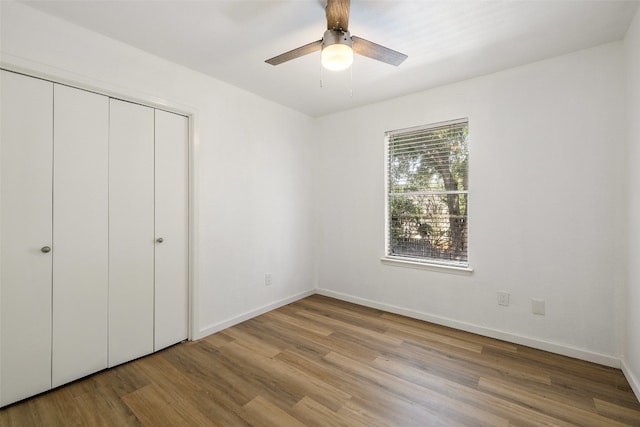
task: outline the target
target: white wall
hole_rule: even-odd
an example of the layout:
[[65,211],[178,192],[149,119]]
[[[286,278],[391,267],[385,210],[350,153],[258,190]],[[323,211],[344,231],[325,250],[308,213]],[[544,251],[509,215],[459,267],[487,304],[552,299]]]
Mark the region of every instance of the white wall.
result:
[[634,388],[636,394],[640,399],[640,274],[637,263],[640,258],[640,225],[637,220],[640,216],[640,72],[640,12],[638,12],[627,33],[624,44],[626,57],[627,131],[628,150],[629,214],[628,230],[629,240],[628,287],[627,303],[626,344],[623,355],[625,374]]
[[[195,330],[196,336],[209,333],[235,320],[313,289],[312,249],[311,172],[308,167],[311,161],[313,121],[306,116],[205,76],[19,4],[2,1],[0,5],[0,58],[2,64],[48,75],[67,81],[195,113],[196,161],[196,232],[195,253],[198,303]],[[268,272],[273,274],[273,285],[265,288],[263,275]]]
[[[324,293],[458,327],[616,366],[621,349],[618,325],[624,323],[620,313],[624,296],[626,240],[622,221],[626,218],[624,160],[624,88],[621,43],[614,43],[318,119],[319,132],[317,186],[319,287]],[[384,131],[461,118],[469,117],[470,141],[469,253],[473,274],[465,275],[387,266],[379,262],[384,253]],[[531,297],[546,299],[546,316],[531,315]],[[511,307],[497,306],[497,291],[511,292]]]

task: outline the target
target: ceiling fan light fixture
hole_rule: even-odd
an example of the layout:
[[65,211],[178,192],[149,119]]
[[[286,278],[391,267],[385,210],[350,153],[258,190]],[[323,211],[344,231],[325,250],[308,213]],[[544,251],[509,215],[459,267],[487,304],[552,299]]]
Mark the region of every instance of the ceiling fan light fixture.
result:
[[350,9],[350,0],[327,0],[326,9],[327,28],[322,39],[307,44],[264,61],[274,66],[321,50],[321,63],[324,68],[335,71],[345,70],[352,65],[354,53],[363,56],[398,67],[408,56],[401,53],[359,37],[352,36],[348,30]]
[[322,43],[321,61],[323,68],[333,71],[339,71],[344,70],[351,66],[353,62],[353,53],[351,37],[349,31],[345,32],[338,30],[327,30],[324,35]]
[[353,61],[353,52],[350,46],[335,44],[325,47],[322,51],[322,57],[321,61],[324,68],[333,71],[340,71],[346,69],[352,65]]

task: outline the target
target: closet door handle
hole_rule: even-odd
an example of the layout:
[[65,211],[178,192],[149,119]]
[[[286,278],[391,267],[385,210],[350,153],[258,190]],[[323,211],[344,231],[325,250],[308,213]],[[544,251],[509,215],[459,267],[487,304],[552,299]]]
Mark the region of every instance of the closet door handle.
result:
[[161,243],[165,240],[161,237],[160,237],[156,239],[157,244],[158,243]]
[[50,252],[51,251],[51,247],[47,246],[43,246],[41,249],[41,252],[46,253]]

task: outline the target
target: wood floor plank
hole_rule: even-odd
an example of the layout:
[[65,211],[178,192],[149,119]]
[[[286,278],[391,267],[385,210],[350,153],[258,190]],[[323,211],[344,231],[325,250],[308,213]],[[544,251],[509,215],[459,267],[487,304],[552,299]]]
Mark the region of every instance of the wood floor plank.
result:
[[37,426],[41,426],[45,425],[46,413],[40,409],[36,403],[39,399],[35,398],[31,398],[0,410],[0,426],[7,427]]
[[[377,369],[336,353],[330,353],[325,359],[340,366],[346,370],[360,377],[365,381],[369,381],[409,402],[424,406],[458,422],[473,422],[478,426],[508,426],[509,422],[507,419],[497,416],[484,410],[450,398],[445,395]],[[455,405],[456,411],[447,412],[442,409]]]
[[474,343],[425,330],[415,330],[415,328],[397,326],[393,326],[387,330],[386,335],[393,336],[403,340],[407,340],[434,343],[441,343],[453,347],[469,351],[478,354],[482,352],[483,346],[477,343]]
[[162,426],[181,425],[184,421],[176,409],[171,405],[171,401],[167,399],[159,391],[157,385],[151,384],[122,397],[123,402],[132,410],[144,426]]
[[448,375],[460,377],[460,381],[466,381],[470,383],[477,383],[479,376],[487,376],[510,377],[516,380],[539,382],[546,384],[550,383],[550,376],[546,371],[531,363],[525,364],[511,361],[512,353],[507,353],[507,357],[497,358],[484,351],[479,354],[474,354],[463,351],[457,351],[451,348],[446,344],[416,341],[406,341],[404,345],[398,348],[385,350],[382,354],[389,355],[403,356],[418,363],[422,361],[430,363],[433,370],[448,372]]
[[382,346],[396,346],[402,344],[402,339],[387,335],[382,331],[376,331],[363,327],[358,323],[354,324],[350,323],[330,317],[310,312],[301,312],[300,315],[305,318],[327,326],[343,333],[346,335],[350,335],[360,339],[364,338],[368,341],[373,341]]
[[552,383],[571,396],[579,396],[583,398],[598,398],[609,401],[613,403],[633,409],[638,407],[638,401],[632,391],[621,371],[611,368],[608,376],[616,378],[615,384],[608,384],[600,382],[597,374],[592,378],[589,377],[590,369],[577,375],[568,372],[556,371],[551,372]]
[[223,346],[229,342],[235,340],[223,331],[220,332],[214,333],[202,339],[205,340],[211,345],[217,348],[219,348]]
[[[365,409],[357,404],[353,399],[344,405],[337,413],[339,417],[347,422],[349,426],[360,427],[387,427],[391,425],[389,420]],[[435,423],[431,425],[435,427]]]
[[299,300],[291,304],[292,306],[299,307],[303,307],[308,304],[313,304],[321,310],[329,310],[332,308],[337,308],[345,312],[360,314],[364,317],[370,319],[378,318],[384,314],[384,311],[351,303],[337,299],[317,294],[310,297]]
[[292,412],[296,419],[300,420],[305,426],[324,427],[356,427],[358,426],[365,427],[367,426],[353,419],[349,419],[340,416],[334,411],[306,396],[294,405]]
[[37,399],[35,402],[35,410],[40,414],[42,414],[41,418],[45,425],[57,426],[78,425],[82,425],[82,416],[73,402],[73,398],[68,387],[60,387],[47,394],[48,399]]
[[276,311],[265,313],[264,317],[270,320],[274,320],[280,323],[289,327],[296,327],[312,333],[327,337],[329,335],[333,332],[333,329],[327,328],[317,325],[312,324],[301,319]]
[[[72,384],[81,384],[84,388],[83,392],[91,392],[90,387],[93,381],[96,383],[96,387],[109,387],[119,396],[123,396],[152,383],[148,378],[140,374],[136,368],[137,364],[133,362],[116,366],[108,371],[109,375],[98,374],[90,377],[84,380]],[[144,360],[148,362],[145,358]]]
[[633,424],[632,423],[640,424],[640,410],[631,409],[603,400],[594,398],[594,404],[599,414],[616,420],[625,423]]
[[163,352],[163,356],[178,370],[185,373],[205,391],[216,397],[230,409],[241,407],[261,393],[261,388],[256,386],[247,378],[244,367],[217,349],[211,347],[207,341],[203,340],[195,347],[187,352],[176,351],[180,349],[171,348],[172,351]]
[[269,427],[271,426],[276,427],[288,426],[286,427],[304,427],[304,424],[277,406],[261,396],[258,396],[245,405],[245,409],[251,420],[253,425]]
[[340,413],[348,413],[352,416],[355,411],[367,419],[374,419],[378,421],[368,425],[376,425],[418,427],[426,426],[435,427],[455,427],[463,424],[453,421],[445,414],[435,409],[414,404],[389,393],[381,392],[378,400],[374,400],[359,396],[354,397],[341,408]]
[[251,351],[267,357],[272,357],[280,353],[281,349],[268,343],[263,340],[244,331],[240,328],[232,328],[226,333],[235,339],[233,342],[227,344],[236,344],[241,345]]
[[526,406],[533,408],[539,412],[548,414],[560,420],[575,423],[584,427],[600,427],[604,425],[614,427],[620,427],[626,425],[609,418],[601,416],[595,412],[592,412],[562,403],[543,395],[532,393],[522,387],[492,379],[481,378],[479,384],[479,389],[491,392],[494,394]]
[[584,380],[585,384],[590,383],[605,386],[610,386],[614,389],[620,389],[621,386],[624,391],[631,391],[630,387],[624,376],[620,370],[601,365],[548,352],[524,346],[519,346],[517,359],[524,363],[534,363],[538,366],[549,371],[552,376],[557,375],[568,375],[578,380]]
[[[306,332],[306,331],[291,333],[291,329],[266,321],[260,316],[253,320],[251,327],[255,328],[255,333],[268,342],[288,342],[288,348],[295,347],[314,355],[320,358],[331,351],[339,351],[348,353],[360,359],[372,361],[377,356],[379,347],[368,341],[363,337],[358,338],[351,335],[346,335],[341,332],[333,332],[328,336],[323,336]],[[309,324],[318,325],[313,320],[305,319]]]
[[101,426],[108,427],[114,425],[123,426],[139,426],[141,423],[132,411],[126,405],[119,405],[120,397],[115,393],[111,387],[108,386],[103,388],[97,389],[80,394],[73,398],[83,420],[82,424],[88,426]]
[[[397,426],[418,425],[443,426],[451,426],[451,421],[444,416],[440,416],[437,412],[420,406],[411,401],[406,400],[381,387],[370,387],[370,382],[350,372],[340,369],[340,367],[301,353],[298,349],[289,349],[278,355],[278,359],[285,360],[288,364],[308,373],[323,381],[352,395],[351,399],[337,412],[348,414],[358,420],[369,420],[374,419],[378,422],[368,425],[386,425]],[[423,424],[428,420],[429,424]]]
[[233,364],[209,344],[207,340],[201,340],[194,349],[188,351],[188,358],[176,351],[164,352],[163,356],[177,369],[187,374],[189,378],[200,386],[201,391],[189,396],[193,403],[208,418],[223,426],[246,426],[250,425],[243,417],[244,413],[243,406],[258,395],[261,389],[255,388],[242,377],[242,372],[238,373],[238,366]]
[[244,366],[251,366],[251,375],[263,390],[263,396],[268,396],[275,402],[282,402],[283,406],[293,406],[301,399],[308,396],[328,407],[336,410],[347,400],[351,397],[349,394],[330,384],[301,370],[297,369],[278,359],[271,359],[250,354],[242,349],[230,344],[224,348],[237,360],[246,362]]
[[325,354],[332,349],[322,344],[322,339],[325,335],[320,335],[290,324],[285,324],[275,321],[267,315],[262,315],[235,326],[233,329],[238,328],[271,345],[281,350],[294,346],[303,344],[313,349],[319,353]]
[[197,341],[179,344],[152,355],[103,371],[60,388],[0,409],[0,426],[160,426],[167,425],[222,426],[429,426],[433,427],[478,426],[640,426],[640,404],[621,371],[614,369],[385,312],[318,295],[312,295]]
[[297,302],[297,307],[301,308],[303,313],[311,313],[331,318],[349,325],[356,325],[374,332],[383,333],[388,329],[389,323],[376,315],[375,311],[371,310],[354,310],[353,305],[345,304],[335,304],[330,299],[326,298],[321,300],[309,299],[301,300]]
[[520,426],[544,426],[553,425],[557,427],[563,426],[567,427],[572,425],[552,417],[483,392],[474,387],[468,387],[451,379],[432,374],[413,365],[406,365],[400,361],[379,357],[372,365],[378,369],[406,380],[437,391],[447,396],[480,408],[516,423]]

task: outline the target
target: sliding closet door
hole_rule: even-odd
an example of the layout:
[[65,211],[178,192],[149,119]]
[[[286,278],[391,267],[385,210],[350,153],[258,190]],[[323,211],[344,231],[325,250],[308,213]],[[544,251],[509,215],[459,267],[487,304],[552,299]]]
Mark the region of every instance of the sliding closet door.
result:
[[107,367],[108,240],[108,133],[109,99],[104,96],[56,84],[54,88],[54,148],[53,261],[54,265],[53,284],[53,325],[52,382],[55,387]]
[[154,109],[127,102],[111,99],[109,162],[110,166],[109,215],[110,230],[109,241],[109,273],[110,277],[109,310],[109,366],[113,366],[153,352],[154,255]]
[[188,118],[156,109],[155,120],[155,162],[156,166],[155,179],[155,216],[156,220],[155,273],[155,351],[186,339],[188,335],[188,131]]
[[0,407],[51,388],[51,291],[52,253],[47,249],[52,247],[52,141],[53,119],[53,84],[48,82],[0,70],[0,318]]

